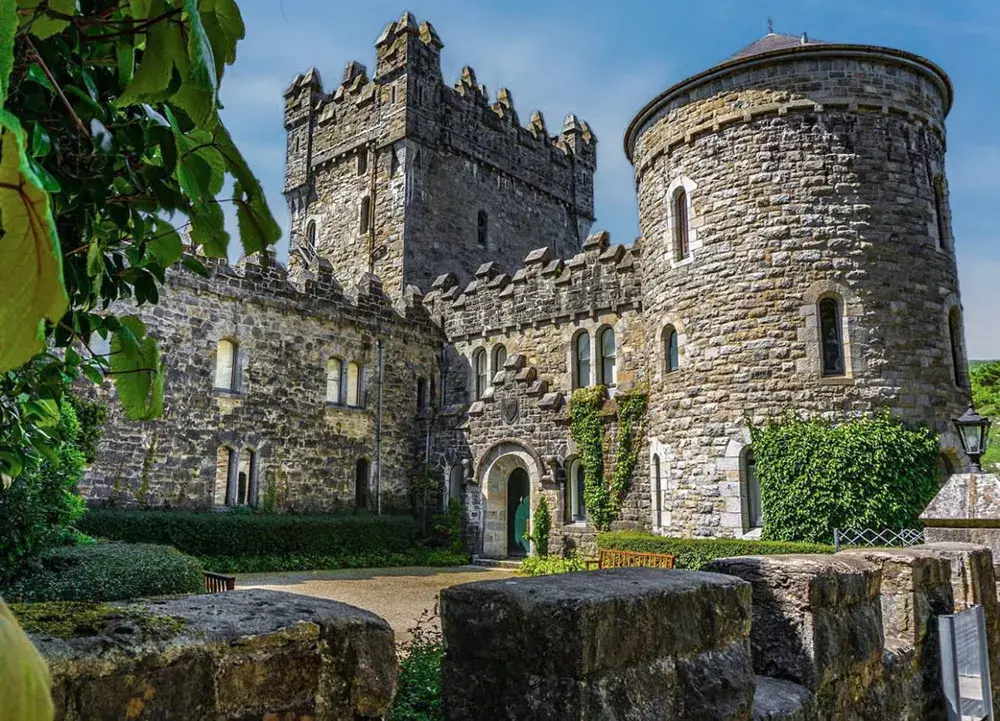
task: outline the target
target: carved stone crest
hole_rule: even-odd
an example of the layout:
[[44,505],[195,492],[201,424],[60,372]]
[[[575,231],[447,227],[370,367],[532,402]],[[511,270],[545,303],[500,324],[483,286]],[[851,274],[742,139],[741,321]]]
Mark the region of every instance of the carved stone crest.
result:
[[501,416],[506,424],[510,425],[516,423],[519,417],[519,404],[516,398],[506,399],[501,400],[500,405]]

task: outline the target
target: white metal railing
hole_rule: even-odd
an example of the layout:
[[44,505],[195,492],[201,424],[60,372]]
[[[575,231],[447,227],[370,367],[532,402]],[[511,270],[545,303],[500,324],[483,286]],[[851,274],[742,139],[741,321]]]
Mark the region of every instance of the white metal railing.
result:
[[907,547],[924,543],[924,533],[922,529],[834,529],[834,544],[837,551],[844,547]]

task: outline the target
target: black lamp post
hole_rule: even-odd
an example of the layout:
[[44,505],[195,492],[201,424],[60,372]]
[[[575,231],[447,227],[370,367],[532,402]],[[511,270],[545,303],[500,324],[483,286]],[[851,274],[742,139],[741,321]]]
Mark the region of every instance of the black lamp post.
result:
[[990,419],[980,416],[971,404],[962,417],[953,420],[957,429],[963,449],[970,459],[972,472],[981,473],[980,457],[985,453],[989,437],[989,431],[992,423]]

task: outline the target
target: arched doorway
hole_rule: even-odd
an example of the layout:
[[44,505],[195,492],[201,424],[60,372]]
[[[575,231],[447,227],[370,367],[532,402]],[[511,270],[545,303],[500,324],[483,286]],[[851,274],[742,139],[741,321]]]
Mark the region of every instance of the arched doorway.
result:
[[[482,513],[479,528],[480,540],[475,543],[485,558],[503,558],[513,553],[522,556],[529,552],[530,544],[519,537],[530,528],[530,498],[534,489],[539,488],[543,478],[543,465],[536,452],[519,440],[506,439],[496,443],[480,456],[477,462],[476,478],[481,492]],[[517,521],[519,508],[523,529],[516,540],[514,525]],[[514,540],[520,541],[515,549]]]
[[369,471],[370,465],[367,459],[362,458],[357,461],[356,466],[355,489],[355,507],[358,509],[367,508],[368,504],[369,478]]
[[507,552],[509,556],[527,556],[530,550],[529,541],[524,538],[529,529],[530,517],[530,487],[528,473],[522,468],[515,468],[508,477],[507,502]]

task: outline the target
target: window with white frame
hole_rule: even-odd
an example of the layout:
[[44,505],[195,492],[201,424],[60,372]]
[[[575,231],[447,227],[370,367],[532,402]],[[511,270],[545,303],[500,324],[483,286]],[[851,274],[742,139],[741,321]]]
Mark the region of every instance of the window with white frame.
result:
[[615,333],[612,328],[604,328],[599,335],[600,365],[600,383],[606,386],[611,387],[615,386],[617,382],[616,351],[616,342]]
[[216,389],[233,391],[237,390],[238,352],[238,345],[230,339],[221,339],[217,345],[216,364],[214,385]]
[[591,354],[590,337],[588,331],[579,331],[574,339],[573,346],[573,385],[577,388],[583,388],[591,385]]

